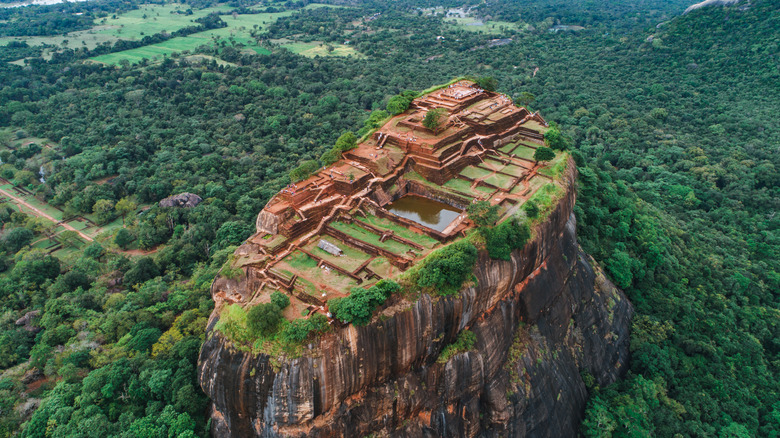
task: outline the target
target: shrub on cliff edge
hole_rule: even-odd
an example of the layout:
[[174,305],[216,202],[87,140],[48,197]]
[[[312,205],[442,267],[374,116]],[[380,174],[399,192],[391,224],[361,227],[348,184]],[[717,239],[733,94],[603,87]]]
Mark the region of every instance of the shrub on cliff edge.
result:
[[247,313],[246,320],[246,324],[251,333],[257,336],[268,334],[274,331],[282,318],[281,310],[275,303],[264,303],[251,307]]
[[357,325],[366,325],[370,320],[374,310],[380,305],[384,303],[389,296],[399,291],[400,287],[394,280],[382,279],[373,286],[367,289],[359,288],[353,288],[349,297],[341,298],[336,298],[328,301],[328,307],[330,312],[339,320],[353,323]]
[[472,274],[477,259],[478,249],[470,242],[466,240],[461,240],[435,251],[428,255],[416,269],[410,270],[407,278],[415,285],[424,291],[440,295],[452,295],[458,292],[462,285]]
[[492,228],[481,230],[486,240],[486,247],[491,258],[509,261],[513,250],[522,248],[531,237],[530,228],[526,222],[522,222],[515,218],[510,219]]

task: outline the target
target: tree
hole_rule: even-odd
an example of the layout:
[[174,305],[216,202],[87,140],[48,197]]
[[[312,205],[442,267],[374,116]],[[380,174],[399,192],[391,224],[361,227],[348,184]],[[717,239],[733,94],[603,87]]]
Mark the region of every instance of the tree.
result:
[[357,288],[353,288],[349,296],[344,298],[336,298],[328,301],[328,306],[329,310],[337,319],[359,325],[364,325],[369,322],[376,307],[384,303],[389,296],[400,290],[400,285],[392,280],[382,279],[369,289]]
[[521,92],[516,101],[520,106],[526,106],[533,102],[535,99],[535,95],[529,92],[523,91],[525,92]]
[[523,206],[523,210],[525,211],[527,216],[530,218],[536,218],[539,214],[540,210],[539,207],[536,202],[532,200],[528,200]]
[[482,77],[478,77],[475,81],[478,86],[483,89],[489,91],[494,91],[497,89],[498,81],[494,77],[490,76],[484,76]]
[[114,243],[119,247],[124,250],[126,250],[128,246],[133,240],[133,236],[131,232],[125,228],[120,228],[114,238]]
[[535,152],[533,157],[535,161],[544,162],[549,161],[555,158],[555,152],[551,149],[547,147],[542,146],[537,148]]
[[338,138],[335,143],[335,148],[340,151],[343,152],[347,151],[356,147],[357,138],[353,132],[347,131]]
[[252,307],[247,313],[246,322],[249,329],[255,336],[259,336],[272,333],[271,332],[276,328],[282,317],[281,310],[276,304],[270,303],[263,303]]
[[132,286],[143,283],[160,275],[159,265],[150,257],[140,257],[135,263],[125,274],[123,278],[123,283],[129,286]]
[[546,145],[553,149],[558,150],[567,150],[571,143],[571,139],[564,135],[557,124],[552,123],[550,129],[545,133],[544,137]]
[[478,227],[488,227],[494,225],[499,218],[499,205],[491,206],[489,201],[482,200],[471,204],[467,208],[467,212],[469,219],[473,221]]
[[315,160],[307,160],[309,161],[304,161],[301,165],[291,171],[289,175],[291,180],[294,182],[298,182],[306,179],[319,169],[319,163]]
[[271,303],[275,304],[278,308],[282,310],[286,308],[286,307],[290,305],[290,301],[289,297],[285,294],[278,291],[271,292]]
[[84,256],[92,259],[99,260],[106,252],[102,245],[96,242],[95,242],[84,249]]
[[115,206],[116,211],[122,218],[123,227],[125,224],[125,219],[126,215],[134,211],[137,207],[137,203],[133,201],[128,197],[124,197],[117,202]]
[[99,199],[93,206],[93,212],[96,216],[99,223],[103,224],[109,222],[114,216],[114,202],[110,200],[106,199]]
[[443,108],[435,108],[427,111],[422,123],[424,127],[436,133],[440,127],[446,114],[446,110]]
[[388,102],[387,107],[387,111],[392,115],[397,115],[402,113],[407,110],[413,99],[416,97],[417,93],[407,90],[398,95],[392,97]]
[[28,229],[21,227],[13,228],[4,235],[2,240],[3,246],[9,253],[14,254],[22,248],[32,242],[34,237],[34,233]]
[[425,258],[417,273],[415,282],[418,287],[435,291],[441,295],[449,295],[457,293],[463,283],[472,273],[478,254],[476,247],[470,242],[466,240],[461,240],[433,252]]

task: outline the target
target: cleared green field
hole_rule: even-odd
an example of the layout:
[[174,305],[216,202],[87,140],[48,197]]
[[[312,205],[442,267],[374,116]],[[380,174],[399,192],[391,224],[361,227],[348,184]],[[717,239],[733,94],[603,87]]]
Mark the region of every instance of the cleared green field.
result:
[[66,46],[71,48],[84,47],[92,49],[103,43],[113,43],[121,39],[134,41],[164,31],[170,33],[185,27],[198,24],[194,21],[213,12],[227,13],[232,9],[228,6],[222,6],[197,10],[193,9],[191,15],[185,15],[190,6],[177,3],[163,5],[145,5],[136,10],[130,11],[120,15],[96,19],[94,28],[86,30],[71,32],[65,35],[41,37],[6,37],[0,38],[0,45],[4,45],[11,41],[25,41],[30,45],[54,45],[60,47]]
[[284,44],[280,46],[297,54],[308,57],[325,56],[352,56],[359,57],[362,55],[351,46],[341,45],[330,46],[332,50],[325,44],[318,42],[292,42]]
[[509,31],[520,30],[526,27],[526,25],[503,21],[483,21],[473,17],[465,17],[463,18],[455,18],[446,20],[450,25],[450,26],[458,29],[476,32],[483,32],[489,34],[500,34]]
[[[116,37],[116,39],[137,40],[147,36],[162,32],[170,33],[185,27],[197,25],[195,20],[214,12],[228,13],[232,8],[224,6],[201,9],[192,9],[189,5],[174,3],[162,5],[146,5],[118,16],[98,19],[95,24],[100,27],[95,33]],[[187,15],[188,9],[192,14]]]
[[[160,59],[178,52],[193,51],[201,45],[213,45],[216,41],[223,40],[243,44],[248,48],[260,54],[271,54],[268,49],[258,45],[257,41],[251,36],[251,31],[261,32],[281,17],[292,15],[296,11],[291,10],[277,13],[221,15],[228,27],[209,30],[192,34],[185,37],[176,37],[161,43],[95,57],[90,59],[96,62],[112,65],[118,65],[123,59],[135,64],[143,59]],[[359,56],[358,52],[351,47],[342,45],[333,46],[333,50],[329,51],[326,46],[318,42],[305,43],[295,42],[285,42],[279,46],[305,56]],[[210,8],[200,11],[217,12],[227,12],[222,8]],[[326,5],[316,4],[310,4],[305,8],[331,7]],[[128,19],[128,23],[133,21]]]

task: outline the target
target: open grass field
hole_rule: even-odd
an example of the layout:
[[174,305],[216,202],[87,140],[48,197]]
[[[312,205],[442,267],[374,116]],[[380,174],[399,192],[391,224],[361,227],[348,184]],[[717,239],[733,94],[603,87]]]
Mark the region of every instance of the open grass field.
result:
[[546,179],[546,178],[538,176],[534,176],[529,182],[529,184],[532,189],[532,191],[536,191],[540,188],[542,187],[550,181]]
[[120,15],[96,19],[94,27],[86,30],[71,32],[65,35],[41,37],[6,37],[0,38],[0,45],[4,45],[11,41],[25,41],[30,45],[53,45],[61,47],[65,44],[70,48],[83,47],[93,49],[104,42],[113,43],[118,40],[139,40],[144,37],[165,31],[170,33],[185,27],[198,24],[193,21],[214,12],[222,12],[227,13],[232,9],[228,6],[222,6],[198,10],[192,9],[192,16],[185,13],[191,6],[175,3],[161,5],[145,5],[136,10],[130,11]]
[[[195,20],[204,17],[212,12],[223,13],[228,13],[232,8],[227,5],[202,9],[193,9],[188,5],[176,3],[160,5],[145,5],[139,8],[117,16],[108,17],[97,19],[95,33],[110,36],[116,39],[139,40],[146,36],[152,35],[163,32],[171,33],[185,27],[198,25]],[[191,15],[187,15],[187,10],[191,11]]]
[[516,146],[516,144],[514,143],[509,143],[499,148],[499,152],[500,151],[508,155],[512,153],[511,152]]
[[[176,53],[187,51],[193,51],[202,45],[212,45],[221,40],[243,44],[248,48],[260,54],[272,53],[267,48],[259,45],[251,35],[252,30],[261,32],[281,17],[292,15],[297,11],[289,10],[284,12],[251,14],[221,15],[228,27],[200,32],[183,37],[176,37],[161,43],[90,58],[96,62],[117,66],[123,59],[133,64],[143,59],[158,60]],[[337,45],[330,52],[325,45],[318,42],[307,43],[286,41],[279,46],[305,56],[358,56],[358,52],[349,46]],[[137,28],[136,24],[143,13],[132,11],[134,16],[126,17],[129,13],[117,18],[124,21],[124,27],[119,28],[121,32],[133,37],[144,31],[147,35],[154,34]],[[156,25],[170,24],[173,19],[169,17],[162,18],[165,14],[179,16],[169,12],[182,10],[180,6],[167,5],[163,10],[158,7],[150,8],[146,20],[157,18]],[[185,16],[192,20],[211,12],[228,13],[230,7],[218,7],[199,10],[199,15]],[[327,7],[320,4],[309,4],[305,8]],[[114,27],[106,32],[117,31],[116,24]],[[184,25],[191,25],[196,23],[189,22]]]
[[[296,10],[273,13],[243,14],[230,15],[231,7],[226,5],[201,9],[192,9],[189,5],[178,3],[171,3],[161,5],[145,5],[136,10],[113,16],[96,19],[93,28],[69,33],[65,35],[42,37],[0,37],[0,45],[5,45],[12,41],[25,41],[30,45],[51,45],[53,50],[63,47],[85,47],[91,50],[103,43],[113,43],[119,40],[139,41],[144,37],[163,32],[171,33],[185,27],[198,25],[195,20],[215,12],[220,14],[227,27],[209,30],[134,49],[98,56],[90,59],[96,62],[117,66],[123,59],[133,64],[143,59],[159,60],[166,56],[186,51],[192,51],[202,45],[211,45],[221,39],[245,45],[257,53],[270,54],[268,49],[257,44],[250,34],[252,30],[262,31],[279,18],[295,14]],[[334,45],[331,50],[321,42],[289,42],[280,46],[307,57],[323,56],[359,56],[358,52],[346,45]],[[320,4],[310,4],[304,8],[334,7]],[[43,57],[49,58],[52,54],[47,50]],[[23,60],[12,61],[23,66]]]
[[291,42],[282,44],[280,46],[294,53],[309,57],[324,56],[348,56],[361,57],[360,53],[356,51],[353,47],[345,45],[337,45],[331,46],[333,50],[329,50],[327,45],[320,42]]
[[447,19],[446,21],[450,26],[460,30],[463,30],[475,32],[481,32],[489,34],[501,34],[507,31],[521,30],[526,27],[526,25],[503,21],[483,21],[474,17],[465,17],[461,18],[457,18]]

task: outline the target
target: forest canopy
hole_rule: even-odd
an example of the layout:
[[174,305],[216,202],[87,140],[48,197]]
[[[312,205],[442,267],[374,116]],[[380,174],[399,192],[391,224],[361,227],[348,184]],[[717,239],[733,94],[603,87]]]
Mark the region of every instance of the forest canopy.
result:
[[[208,436],[206,398],[198,386],[195,366],[212,305],[208,286],[236,248],[254,232],[255,216],[275,192],[338,156],[388,116],[405,110],[415,91],[470,74],[559,124],[545,139],[551,149],[569,149],[578,164],[577,226],[580,242],[630,298],[637,312],[632,325],[630,370],[625,379],[607,388],[592,387],[582,430],[585,436],[775,436],[780,427],[780,215],[780,131],[776,112],[780,105],[780,12],[772,0],[757,0],[681,13],[691,1],[589,1],[537,0],[529,2],[357,1],[343,7],[302,9],[303,3],[261,4],[263,13],[286,10],[249,38],[215,39],[185,53],[106,66],[89,57],[163,43],[207,29],[221,29],[237,14],[252,13],[255,2],[240,0],[224,3],[191,0],[189,9],[222,8],[175,35],[165,32],[91,48],[74,39],[65,45],[39,45],[32,39],[91,29],[96,20],[138,8],[137,2],[87,2],[0,10],[0,182],[56,221],[9,202],[0,204],[0,369],[0,436],[158,436]],[[418,278],[419,288],[443,287],[446,294],[467,281],[476,256],[469,246],[462,257],[439,253],[437,274]],[[523,223],[486,229],[493,257],[502,258],[529,238]],[[365,289],[338,309],[341,319],[362,322],[393,287],[386,289]],[[482,27],[459,24],[430,6],[457,7],[471,4]],[[274,326],[281,302],[256,310],[251,323],[260,333]],[[161,207],[159,200],[182,193],[196,193],[203,201],[190,208]],[[318,319],[309,326],[286,325],[283,336],[299,343],[325,325]],[[288,40],[320,50],[309,57],[275,44]],[[355,53],[342,57],[332,47],[348,45]],[[538,214],[538,205],[527,206],[528,217]]]

